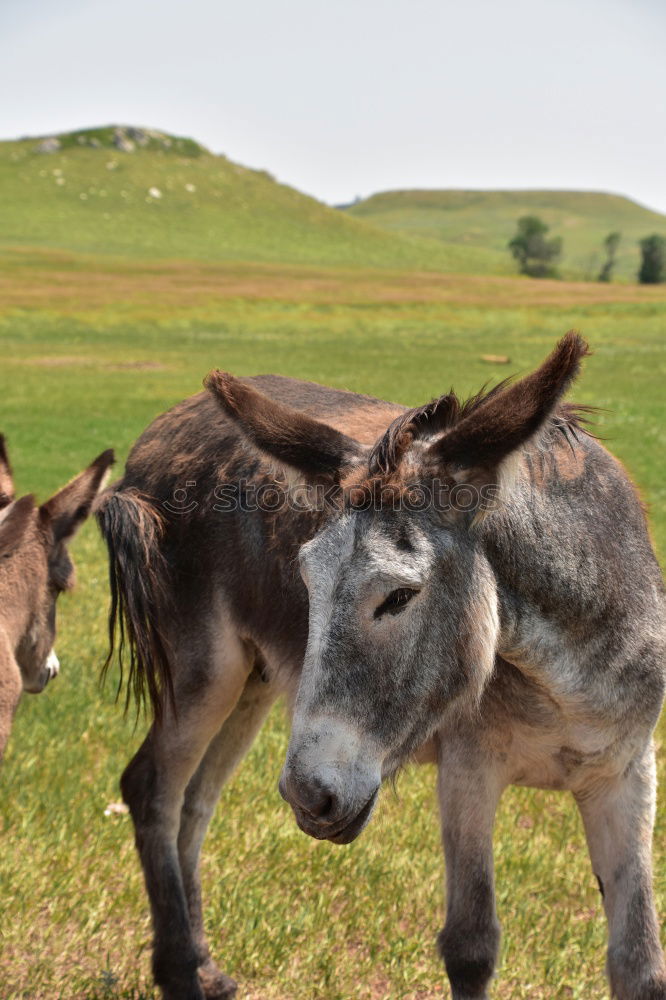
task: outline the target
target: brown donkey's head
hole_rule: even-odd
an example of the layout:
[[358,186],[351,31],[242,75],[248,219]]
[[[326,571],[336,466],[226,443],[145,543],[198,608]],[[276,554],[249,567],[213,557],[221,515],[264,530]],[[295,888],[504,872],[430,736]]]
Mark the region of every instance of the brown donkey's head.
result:
[[74,585],[74,569],[66,545],[89,514],[94,500],[113,461],[113,451],[107,451],[41,507],[36,507],[32,495],[15,500],[13,481],[4,440],[0,435],[0,757],[6,744],[13,715],[21,690],[38,694],[58,671],[58,662],[53,650],[56,628],[56,601],[59,594]]
[[493,668],[499,629],[497,582],[476,528],[497,493],[511,495],[516,458],[523,446],[549,423],[557,405],[576,374],[587,347],[577,334],[569,333],[536,371],[517,382],[503,385],[462,405],[452,393],[398,417],[370,450],[334,429],[262,396],[247,384],[222,373],[213,373],[207,386],[255,446],[297,473],[304,483],[342,484],[340,501],[300,553],[301,573],[309,594],[309,636],[296,702],[291,739],[280,786],[304,831],[343,844],[356,837],[370,816],[381,779],[393,773],[434,731],[451,705],[475,705]]

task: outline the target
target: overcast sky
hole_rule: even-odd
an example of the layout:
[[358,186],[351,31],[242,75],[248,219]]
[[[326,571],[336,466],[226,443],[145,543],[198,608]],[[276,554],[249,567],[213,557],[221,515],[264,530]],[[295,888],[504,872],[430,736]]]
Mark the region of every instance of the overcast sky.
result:
[[267,169],[281,180],[333,204],[381,190],[410,187],[535,188],[595,189],[627,194],[666,213],[666,1],[657,0],[233,0],[0,0],[0,137],[10,138],[109,123],[146,125],[189,136],[243,164]]

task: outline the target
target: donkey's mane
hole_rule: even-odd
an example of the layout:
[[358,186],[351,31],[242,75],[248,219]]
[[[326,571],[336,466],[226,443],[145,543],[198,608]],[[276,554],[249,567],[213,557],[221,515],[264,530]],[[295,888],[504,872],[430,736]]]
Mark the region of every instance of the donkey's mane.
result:
[[[462,402],[453,390],[419,407],[409,409],[394,420],[374,446],[369,459],[369,469],[372,476],[384,476],[395,473],[406,451],[415,440],[451,429],[503,391],[514,381],[510,376],[488,390],[485,385],[474,395]],[[558,406],[548,420],[548,425],[564,434],[569,443],[576,439],[578,431],[592,436],[588,426],[591,415],[597,411],[595,407],[564,402]]]

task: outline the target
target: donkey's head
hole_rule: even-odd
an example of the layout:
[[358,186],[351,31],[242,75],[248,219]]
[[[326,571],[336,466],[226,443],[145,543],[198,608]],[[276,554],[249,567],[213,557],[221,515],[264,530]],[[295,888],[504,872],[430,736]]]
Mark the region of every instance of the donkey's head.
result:
[[547,422],[576,372],[587,347],[571,332],[537,371],[518,382],[504,385],[461,406],[452,394],[398,417],[371,450],[331,428],[262,396],[247,384],[218,372],[209,377],[208,386],[254,444],[308,481],[340,483],[342,498],[312,539],[300,549],[300,569],[309,594],[309,638],[295,707],[292,734],[279,789],[293,807],[299,826],[315,837],[345,844],[356,837],[369,818],[382,778],[392,773],[430,737],[451,705],[475,704],[493,668],[499,624],[495,578],[479,544],[476,526],[486,507],[501,496],[519,450]]
[[56,627],[56,601],[59,594],[74,585],[74,568],[67,550],[68,543],[90,512],[95,497],[113,460],[113,451],[104,452],[83,472],[39,508],[30,495],[15,501],[13,482],[4,440],[0,435],[0,675],[5,679],[11,674],[20,675],[22,690],[39,693],[58,669],[58,662],[53,651]]

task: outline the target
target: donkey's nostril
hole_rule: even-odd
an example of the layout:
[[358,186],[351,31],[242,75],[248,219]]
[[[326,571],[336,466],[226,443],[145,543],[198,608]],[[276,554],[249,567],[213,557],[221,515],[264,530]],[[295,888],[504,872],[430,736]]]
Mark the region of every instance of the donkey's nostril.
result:
[[310,814],[317,818],[324,819],[330,816],[334,810],[335,801],[332,795],[323,792],[317,799],[312,800],[311,804],[306,807]]
[[330,787],[320,780],[316,779],[307,780],[295,780],[290,776],[283,775],[279,783],[279,789],[283,798],[291,804],[316,819],[322,820],[333,818],[337,807],[337,800]]
[[318,819],[327,819],[334,813],[336,802],[335,798],[328,787],[317,781],[298,784],[293,797],[301,808],[311,816]]

